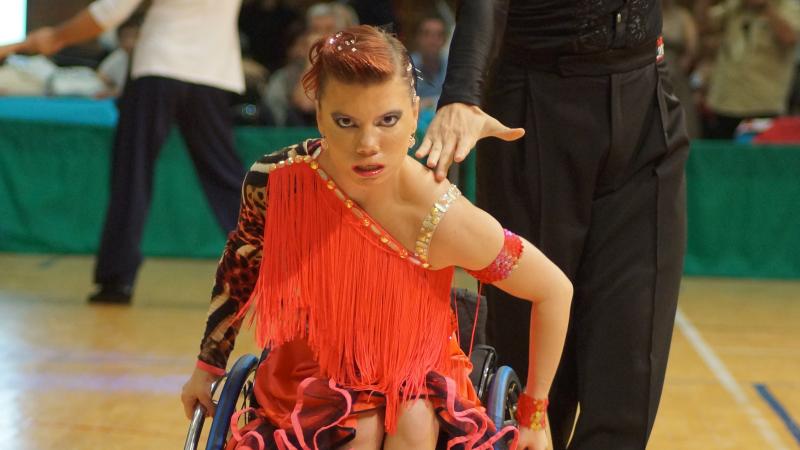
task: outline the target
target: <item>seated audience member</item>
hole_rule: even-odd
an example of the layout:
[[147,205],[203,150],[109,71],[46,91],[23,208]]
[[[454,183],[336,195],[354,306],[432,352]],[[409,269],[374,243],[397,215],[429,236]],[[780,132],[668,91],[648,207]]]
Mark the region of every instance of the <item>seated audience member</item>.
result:
[[713,115],[706,123],[704,136],[708,138],[728,139],[733,137],[736,128],[741,120],[760,117],[774,117],[785,113],[794,67],[795,49],[800,28],[800,7],[795,0],[726,0],[712,7],[709,0],[698,0],[696,5],[699,18],[707,29],[719,29],[723,34],[709,86],[707,105]]
[[391,0],[340,0],[341,3],[345,3],[353,9],[362,24],[381,26],[387,24],[395,24],[400,22],[395,14],[395,10],[398,3]]
[[694,67],[698,53],[698,36],[697,27],[691,12],[682,6],[675,0],[663,0],[663,32],[666,62],[669,66],[674,89],[684,109],[688,133],[691,138],[699,137],[700,129],[697,108],[690,83],[690,75]]
[[287,0],[252,0],[243,2],[239,18],[239,25],[244,57],[254,61],[272,72],[285,65],[291,36],[291,30],[297,23],[302,22],[302,15]]
[[[329,35],[348,27],[358,24],[358,19],[353,9],[345,5],[336,3],[318,3],[311,6],[306,12],[306,25],[307,29],[306,40],[303,44],[303,70],[299,73],[302,75],[308,67],[307,50],[313,41],[324,35]],[[290,105],[287,111],[285,126],[312,126],[316,125],[315,108],[315,102],[307,96],[304,88],[298,76],[293,87],[287,93]]]
[[350,26],[352,21],[358,21],[352,9],[344,5],[333,3],[316,3],[309,7],[306,13],[306,26],[310,33],[316,35],[324,35],[331,34],[346,27]]
[[265,97],[265,103],[270,112],[275,124],[279,126],[294,126],[313,125],[315,119],[295,105],[294,94],[303,74],[307,68],[307,56],[310,44],[316,36],[305,32],[301,32],[296,34],[290,44],[288,52],[287,64],[279,69],[270,77]]
[[414,41],[415,51],[410,55],[421,78],[418,88],[418,94],[421,99],[421,109],[435,107],[441,93],[446,71],[447,59],[444,52],[447,39],[447,34],[444,21],[440,17],[430,16],[421,20],[416,31]]

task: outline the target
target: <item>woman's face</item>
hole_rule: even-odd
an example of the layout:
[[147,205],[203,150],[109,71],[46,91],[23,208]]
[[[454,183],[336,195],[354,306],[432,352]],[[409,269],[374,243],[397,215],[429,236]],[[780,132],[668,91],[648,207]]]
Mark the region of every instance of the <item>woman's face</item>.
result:
[[397,76],[387,81],[368,85],[343,83],[334,79],[328,79],[317,106],[317,121],[319,129],[327,144],[325,161],[332,166],[328,168],[339,177],[338,182],[366,186],[382,183],[397,174],[405,159],[412,135],[416,130],[419,102],[410,96],[410,81]]

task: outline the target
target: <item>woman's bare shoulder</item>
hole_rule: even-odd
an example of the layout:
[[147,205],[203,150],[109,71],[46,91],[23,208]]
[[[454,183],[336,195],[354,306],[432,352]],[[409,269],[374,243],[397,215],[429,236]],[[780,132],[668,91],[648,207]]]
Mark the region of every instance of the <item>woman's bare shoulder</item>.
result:
[[414,160],[410,169],[411,175],[408,180],[411,192],[410,199],[426,218],[434,209],[438,209],[436,226],[431,238],[429,249],[430,264],[435,267],[458,266],[470,269],[479,269],[485,267],[496,255],[502,245],[503,238],[502,227],[492,216],[474,205],[465,197],[447,180],[437,182],[431,169]]
[[410,201],[413,205],[427,210],[450,188],[451,184],[447,179],[440,182],[435,179],[434,171],[413,158],[409,156],[407,160],[408,174],[404,184],[404,200]]

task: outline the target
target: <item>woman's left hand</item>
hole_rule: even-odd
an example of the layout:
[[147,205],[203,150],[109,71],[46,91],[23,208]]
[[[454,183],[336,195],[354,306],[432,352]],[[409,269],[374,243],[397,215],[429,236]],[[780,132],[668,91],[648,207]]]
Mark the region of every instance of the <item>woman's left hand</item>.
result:
[[518,443],[517,450],[544,450],[551,449],[550,441],[548,437],[548,433],[543,429],[542,430],[534,431],[526,427],[520,429],[519,439]]

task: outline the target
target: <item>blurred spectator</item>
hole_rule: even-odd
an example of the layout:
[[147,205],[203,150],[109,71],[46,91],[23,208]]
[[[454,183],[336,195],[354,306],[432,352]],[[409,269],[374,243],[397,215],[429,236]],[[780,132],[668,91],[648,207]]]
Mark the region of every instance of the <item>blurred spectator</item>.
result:
[[690,83],[690,75],[697,57],[698,45],[698,36],[697,27],[691,13],[685,8],[677,4],[676,0],[663,0],[663,32],[666,60],[669,67],[674,89],[685,111],[687,131],[691,139],[698,137],[700,132],[700,125]]
[[345,5],[336,3],[317,3],[309,7],[306,13],[306,25],[310,34],[319,36],[331,34],[346,27],[358,24],[358,18],[353,9]]
[[239,28],[242,39],[243,53],[245,57],[253,60],[272,72],[286,64],[286,52],[289,46],[292,28],[302,21],[302,16],[284,0],[252,0],[243,4],[239,17]]
[[[394,13],[394,2],[390,0],[345,0],[341,2],[352,7],[360,21],[360,23],[369,25],[382,26],[389,24],[395,24],[399,23],[398,19]],[[393,32],[399,32],[400,30],[394,28]]]
[[299,36],[291,43],[289,60],[286,66],[278,70],[271,79],[266,98],[267,105],[271,111],[276,124],[286,126],[312,126],[316,125],[315,108],[315,102],[307,96],[300,80],[308,65],[308,51],[312,43],[322,36],[332,34],[341,29],[358,24],[358,18],[351,7],[338,3],[318,3],[310,6],[306,13],[306,22],[307,32]]
[[311,39],[313,35],[302,33],[294,36],[289,48],[287,64],[275,72],[270,78],[265,97],[266,106],[269,110],[276,126],[292,126],[313,125],[314,117],[308,117],[308,113],[294,105],[293,95],[307,66],[307,57]]
[[245,92],[236,98],[234,109],[236,125],[275,125],[272,110],[264,105],[270,74],[287,64],[287,49],[291,46],[292,39],[303,27],[303,17],[293,0],[251,0],[244,2],[239,17],[239,30],[242,38],[243,66],[245,85]]
[[445,44],[447,40],[445,24],[441,18],[432,16],[421,19],[417,27],[415,35],[415,50],[411,55],[412,60],[422,78],[417,85],[417,94],[421,100],[421,108],[435,107],[441,93],[447,65],[447,60],[444,54]]
[[343,3],[337,3],[332,3],[331,5],[337,17],[338,21],[342,24],[341,28],[345,28],[353,26],[359,25],[359,17],[355,11],[352,7]]
[[794,67],[795,48],[800,28],[800,7],[795,0],[726,0],[712,7],[709,0],[699,0],[696,4],[698,17],[706,30],[721,30],[723,35],[710,81],[707,103],[713,115],[706,121],[704,137],[722,139],[732,138],[740,120],[759,117],[774,117],[785,113]]
[[242,66],[245,84],[245,91],[241,94],[235,94],[233,97],[233,106],[232,106],[235,125],[270,126],[276,125],[270,110],[263,106],[263,99],[266,94],[268,88],[269,72],[266,68],[257,62],[251,59],[242,59]]

